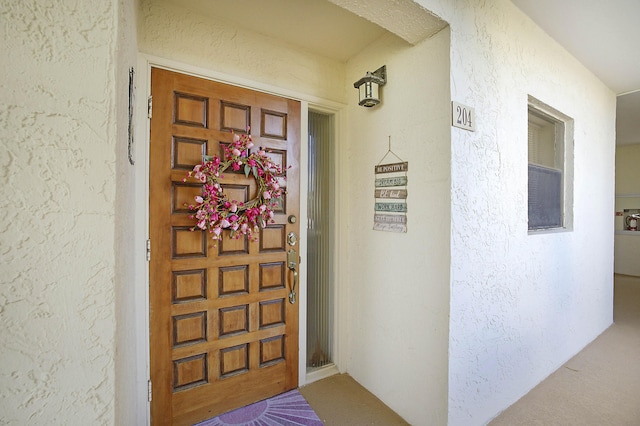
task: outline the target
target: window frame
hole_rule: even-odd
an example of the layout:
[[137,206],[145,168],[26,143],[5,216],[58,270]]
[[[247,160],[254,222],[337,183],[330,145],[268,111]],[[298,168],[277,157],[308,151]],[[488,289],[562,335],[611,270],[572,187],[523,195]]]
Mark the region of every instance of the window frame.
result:
[[[574,120],[570,117],[529,94],[527,109],[527,133],[529,129],[529,119],[530,113],[555,125],[555,168],[562,170],[561,207],[561,225],[537,228],[530,228],[529,223],[529,212],[527,215],[528,235],[534,235],[546,233],[568,232],[573,231],[573,223],[574,167]],[[529,175],[527,171],[527,212],[529,203],[529,195],[528,191]],[[529,154],[527,149],[527,170],[530,164],[538,164],[529,162]]]

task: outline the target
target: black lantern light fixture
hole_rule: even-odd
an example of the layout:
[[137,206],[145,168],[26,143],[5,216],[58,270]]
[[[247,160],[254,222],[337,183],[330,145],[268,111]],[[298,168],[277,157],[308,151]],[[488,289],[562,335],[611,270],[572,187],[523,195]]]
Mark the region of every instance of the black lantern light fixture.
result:
[[385,85],[386,81],[386,66],[383,66],[372,73],[372,72],[367,71],[366,75],[354,83],[354,87],[359,90],[359,105],[366,107],[372,107],[380,103],[379,87]]

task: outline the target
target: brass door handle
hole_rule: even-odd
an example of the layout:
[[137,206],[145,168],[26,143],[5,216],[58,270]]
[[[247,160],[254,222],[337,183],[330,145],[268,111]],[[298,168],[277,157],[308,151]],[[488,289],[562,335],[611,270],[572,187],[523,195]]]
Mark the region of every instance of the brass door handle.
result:
[[298,261],[297,253],[294,249],[290,249],[287,254],[287,266],[289,270],[293,272],[293,284],[291,288],[289,295],[289,301],[292,305],[296,303],[296,289],[298,282],[298,273],[297,269]]
[[298,274],[297,270],[292,270],[294,279],[293,286],[291,291],[289,294],[289,301],[292,305],[296,303],[296,294],[295,289],[297,284],[298,278]]

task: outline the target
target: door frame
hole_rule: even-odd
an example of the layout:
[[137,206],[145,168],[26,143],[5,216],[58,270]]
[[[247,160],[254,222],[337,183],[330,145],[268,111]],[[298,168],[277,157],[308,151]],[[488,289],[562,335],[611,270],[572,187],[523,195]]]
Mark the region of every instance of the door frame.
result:
[[[344,275],[342,271],[345,266],[341,260],[346,252],[346,220],[345,209],[347,202],[343,176],[347,174],[346,163],[343,159],[347,158],[347,147],[339,143],[345,135],[344,117],[347,105],[243,78],[143,53],[138,53],[136,78],[134,131],[135,139],[133,148],[135,165],[135,211],[133,217],[136,225],[132,243],[135,255],[135,283],[132,293],[135,300],[135,322],[132,333],[138,343],[135,364],[139,366],[136,381],[139,385],[137,407],[145,407],[146,424],[150,424],[150,403],[148,399],[147,387],[150,376],[149,317],[149,264],[146,258],[146,243],[149,237],[149,168],[150,122],[147,116],[147,100],[151,92],[151,68],[161,68],[181,73],[297,100],[301,102],[300,169],[300,213],[301,233],[299,255],[304,260],[300,263],[299,322],[299,387],[337,372],[347,372],[348,339],[345,332],[346,326],[348,299],[348,289],[338,284]],[[335,312],[334,325],[335,354],[333,354],[335,367],[320,374],[307,375],[306,370],[306,290],[307,286],[306,273],[307,238],[302,236],[308,219],[306,202],[308,177],[308,109],[335,114],[336,192],[336,226],[334,230],[335,249],[334,254],[334,284],[336,288],[334,299]]]

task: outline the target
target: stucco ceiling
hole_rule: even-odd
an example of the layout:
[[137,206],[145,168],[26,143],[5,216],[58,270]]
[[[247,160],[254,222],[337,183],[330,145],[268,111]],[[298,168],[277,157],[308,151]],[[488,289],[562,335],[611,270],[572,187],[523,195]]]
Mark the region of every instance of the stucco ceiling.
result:
[[[635,22],[640,14],[640,0],[511,0],[516,5],[553,38],[561,44],[618,95],[617,143],[640,143],[640,42],[640,26]],[[413,29],[406,36],[397,28],[384,28],[374,23],[376,16],[366,16],[367,9],[359,10],[359,16],[341,7],[360,3],[344,0],[190,0],[164,0],[257,32],[274,39],[323,56],[344,62],[389,30],[413,43],[422,39],[442,27],[442,22],[431,20],[424,10],[396,10],[397,2],[383,3],[389,0],[373,0],[392,8],[394,14],[403,13],[410,17],[421,16],[425,19],[414,22]],[[398,24],[408,28],[404,23],[411,21],[399,16],[397,20]]]
[[617,94],[640,90],[640,26],[637,21],[640,14],[640,0],[512,0],[512,2],[524,12],[553,38],[561,44]]
[[562,45],[618,95],[617,104],[617,120],[616,124],[617,144],[627,144],[640,143],[640,26],[637,22],[640,12],[640,0],[511,0],[516,5],[553,38]]
[[325,57],[344,62],[386,32],[383,28],[326,0],[190,0],[166,0],[172,3],[224,21],[229,24],[251,30],[270,38]]

